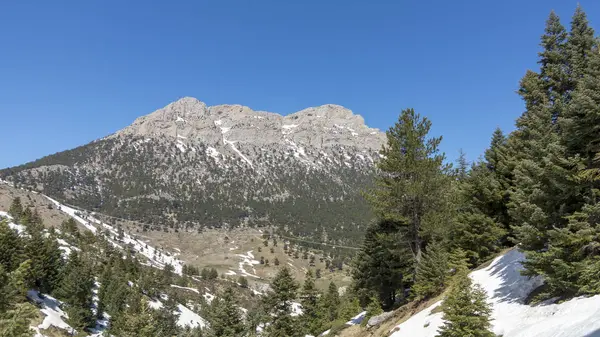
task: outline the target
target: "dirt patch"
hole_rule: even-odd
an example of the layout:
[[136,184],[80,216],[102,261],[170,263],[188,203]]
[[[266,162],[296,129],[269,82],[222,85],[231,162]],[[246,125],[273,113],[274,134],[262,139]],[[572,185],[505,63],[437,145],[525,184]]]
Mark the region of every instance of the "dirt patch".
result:
[[56,208],[52,202],[42,195],[33,192],[12,187],[6,184],[0,183],[0,210],[4,211],[8,211],[13,201],[16,197],[20,197],[23,207],[29,207],[33,212],[34,208],[40,215],[44,222],[44,225],[48,227],[58,227],[63,221],[68,220],[69,216],[56,209]]

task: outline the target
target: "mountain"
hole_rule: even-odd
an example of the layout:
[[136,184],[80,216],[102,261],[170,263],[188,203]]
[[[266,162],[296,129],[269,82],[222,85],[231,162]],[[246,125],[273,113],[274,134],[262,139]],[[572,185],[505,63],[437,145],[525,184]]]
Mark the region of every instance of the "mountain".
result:
[[67,204],[121,218],[135,220],[145,224],[143,229],[175,230],[244,225],[274,225],[292,235],[325,239],[335,237],[338,244],[361,238],[363,226],[371,219],[370,211],[360,193],[371,185],[374,164],[385,138],[384,132],[366,126],[362,117],[341,106],[327,105],[305,109],[285,116],[274,113],[253,110],[242,105],[225,105],[209,106],[194,98],[185,97],[138,119],[129,126],[113,134],[80,147],[51,155],[29,163],[0,171],[0,178],[48,195]]

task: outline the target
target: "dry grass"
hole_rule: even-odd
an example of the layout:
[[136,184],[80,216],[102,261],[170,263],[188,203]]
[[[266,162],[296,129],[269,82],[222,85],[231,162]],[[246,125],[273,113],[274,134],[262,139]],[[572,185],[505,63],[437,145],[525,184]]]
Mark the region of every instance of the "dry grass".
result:
[[[63,221],[68,220],[69,216],[56,209],[53,203],[43,196],[39,194],[25,190],[23,190],[9,186],[5,184],[0,184],[0,210],[4,211],[8,211],[13,201],[16,197],[20,197],[23,207],[29,207],[32,211],[35,209],[43,220],[46,227],[58,227]],[[82,226],[79,226],[81,230],[86,229]]]
[[[53,326],[51,326],[47,329],[41,329],[40,331],[44,336],[49,337],[71,337],[72,335],[70,334],[65,330],[57,328]],[[84,332],[80,333],[75,336],[87,336],[88,334]]]
[[[188,264],[201,268],[205,267],[216,268],[221,275],[233,271],[238,274],[232,278],[240,277],[239,264],[242,259],[239,254],[244,255],[251,251],[257,261],[263,256],[265,260],[269,260],[269,265],[254,265],[254,271],[249,265],[243,266],[249,273],[254,273],[262,279],[248,278],[251,284],[258,282],[263,283],[268,282],[278,271],[283,266],[289,267],[297,281],[302,282],[307,269],[315,270],[320,268],[322,277],[316,281],[317,288],[326,289],[330,282],[335,282],[339,286],[346,286],[350,284],[351,279],[346,270],[331,272],[327,270],[324,262],[320,262],[321,255],[315,252],[315,264],[311,267],[309,259],[303,259],[301,253],[298,259],[289,256],[285,253],[283,242],[279,240],[277,246],[273,246],[273,241],[269,240],[266,248],[263,243],[262,233],[255,229],[236,229],[232,230],[206,230],[201,233],[193,232],[164,232],[156,231],[140,232],[136,231],[132,233],[154,247],[161,247],[172,252],[177,252],[176,247],[180,250],[178,257]],[[275,266],[274,262],[276,258],[280,261],[279,266]],[[261,252],[258,251],[260,246]]]

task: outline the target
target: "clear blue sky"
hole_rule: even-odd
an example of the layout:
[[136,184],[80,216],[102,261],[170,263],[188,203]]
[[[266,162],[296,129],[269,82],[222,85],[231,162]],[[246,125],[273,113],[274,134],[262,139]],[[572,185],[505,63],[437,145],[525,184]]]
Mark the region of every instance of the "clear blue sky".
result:
[[[396,119],[402,108],[412,107],[433,121],[433,134],[444,136],[443,149],[452,160],[462,147],[472,161],[484,151],[495,126],[510,132],[523,107],[515,92],[519,80],[528,68],[536,68],[539,39],[550,10],[555,9],[567,27],[577,2],[564,0],[458,1],[316,1],[113,1],[79,1],[1,1],[0,7],[0,167],[13,166],[86,143],[114,132],[130,124],[136,117],[147,114],[183,96],[193,96],[211,105],[229,103],[286,114],[311,106],[332,103],[343,105],[364,116],[369,126],[387,129]],[[600,1],[581,0],[594,28],[600,20]]]

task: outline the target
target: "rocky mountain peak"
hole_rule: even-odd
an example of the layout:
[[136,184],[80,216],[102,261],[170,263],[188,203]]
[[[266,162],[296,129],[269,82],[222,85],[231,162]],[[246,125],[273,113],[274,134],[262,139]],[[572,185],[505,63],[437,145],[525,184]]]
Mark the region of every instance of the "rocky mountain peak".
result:
[[199,141],[213,147],[222,146],[232,142],[262,146],[292,142],[296,144],[318,148],[331,147],[337,145],[354,147],[365,150],[378,150],[383,142],[384,134],[377,129],[369,128],[361,116],[340,105],[330,104],[308,108],[285,116],[275,113],[253,110],[247,106],[237,105],[223,105],[209,106],[195,98],[185,97],[147,115],[139,118],[131,125],[120,131],[116,135],[132,135],[150,138],[171,138],[180,142]]

